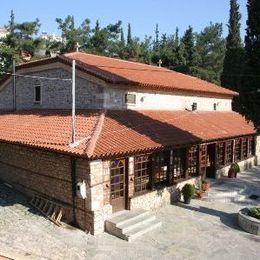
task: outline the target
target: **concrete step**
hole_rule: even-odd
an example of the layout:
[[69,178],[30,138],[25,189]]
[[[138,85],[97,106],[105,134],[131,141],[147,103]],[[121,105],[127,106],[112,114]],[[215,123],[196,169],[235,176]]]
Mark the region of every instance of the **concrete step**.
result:
[[114,214],[109,218],[106,220],[116,225],[122,225],[126,223],[135,219],[137,219],[143,216],[149,215],[149,212],[145,210],[141,209],[136,209],[134,210],[130,210],[132,211],[126,210]]
[[137,210],[125,211],[113,214],[110,218],[106,220],[105,224],[105,228],[106,232],[110,234],[118,237],[125,240],[130,241],[140,236],[145,233],[158,227],[162,224],[156,220],[155,216],[150,214],[151,213],[142,209],[135,209]]
[[161,227],[162,223],[157,220],[153,220],[153,221],[146,223],[141,226],[137,226],[131,230],[127,232],[126,232],[125,236],[125,240],[130,241],[130,242],[139,237],[145,234],[146,233],[156,229],[160,227]]
[[137,218],[131,219],[131,221],[125,222],[127,223],[117,225],[117,228],[121,230],[122,233],[125,233],[133,229],[138,226],[154,221],[157,218],[153,215],[144,215]]

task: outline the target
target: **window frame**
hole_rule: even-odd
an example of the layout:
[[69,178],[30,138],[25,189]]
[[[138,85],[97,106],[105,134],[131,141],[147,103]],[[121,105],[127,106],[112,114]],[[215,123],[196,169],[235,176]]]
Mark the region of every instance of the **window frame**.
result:
[[[134,157],[134,195],[140,195],[149,192],[151,189],[151,155],[149,154],[144,154],[142,155],[138,155]],[[136,177],[137,172],[141,172],[141,176]],[[137,183],[137,180],[141,179],[140,183]],[[141,162],[137,160],[140,158],[142,158]],[[140,168],[137,166],[141,164],[141,168]],[[140,187],[140,190],[137,190],[137,187]],[[145,168],[144,166],[143,168],[143,164],[146,164]],[[145,175],[143,171],[147,171]],[[144,187],[143,189],[143,185],[146,185],[145,189]],[[146,160],[143,160],[144,157],[146,157]],[[142,180],[147,179],[144,181]]]
[[[37,104],[42,104],[42,88],[40,82],[36,82],[34,86],[34,103]],[[35,99],[37,98],[37,90],[35,89],[39,88],[39,100]]]

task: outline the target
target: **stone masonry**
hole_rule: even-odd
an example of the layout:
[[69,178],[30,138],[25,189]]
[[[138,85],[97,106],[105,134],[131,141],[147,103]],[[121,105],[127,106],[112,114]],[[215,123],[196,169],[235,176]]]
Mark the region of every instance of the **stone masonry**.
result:
[[[65,215],[63,220],[69,223],[73,222],[73,205],[72,192],[71,169],[71,157],[67,155],[59,154],[52,152],[34,149],[27,147],[10,144],[0,143],[0,179],[5,182],[9,183],[19,190],[31,197],[36,194],[40,196],[51,200],[63,206],[65,211]],[[94,233],[94,214],[91,208],[92,203],[90,194],[89,193],[86,200],[75,198],[75,209],[76,225],[82,229]],[[89,162],[84,159],[76,158],[76,182],[81,182],[84,180],[88,183],[90,183],[89,166]]]

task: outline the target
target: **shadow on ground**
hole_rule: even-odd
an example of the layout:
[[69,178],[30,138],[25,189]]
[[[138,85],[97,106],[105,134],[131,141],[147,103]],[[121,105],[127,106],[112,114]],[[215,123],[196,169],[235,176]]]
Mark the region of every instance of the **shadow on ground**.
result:
[[39,216],[42,216],[42,214],[41,214],[28,203],[28,198],[18,191],[2,183],[0,183],[0,207],[6,207],[11,206],[17,204],[19,204],[23,206],[28,209],[29,212]]
[[191,205],[185,204],[180,202],[176,205],[182,208],[206,214],[213,216],[219,217],[219,218],[222,223],[230,228],[241,231],[243,230],[238,226],[237,213],[228,213],[214,209],[201,206],[197,207],[195,207]]

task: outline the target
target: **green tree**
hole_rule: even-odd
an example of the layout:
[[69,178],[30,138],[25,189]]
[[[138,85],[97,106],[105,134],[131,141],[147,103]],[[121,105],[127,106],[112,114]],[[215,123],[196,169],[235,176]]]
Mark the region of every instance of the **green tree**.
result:
[[195,68],[197,65],[197,51],[195,45],[195,36],[193,32],[193,29],[190,25],[189,27],[185,32],[181,40],[181,45],[182,43],[184,62],[183,67],[182,69],[184,73],[193,74],[193,72]]
[[13,58],[20,62],[22,61],[21,54],[25,52],[33,58],[35,50],[39,47],[41,41],[37,36],[40,26],[39,20],[37,18],[35,21],[18,23],[15,20],[14,12],[11,10],[10,20],[6,26],[8,33],[5,39],[3,39],[0,48],[0,69],[3,71],[10,70]]
[[64,19],[64,20],[60,18],[56,18],[56,22],[58,23],[58,29],[60,29],[62,33],[62,38],[64,39],[60,52],[62,53],[74,51],[76,50],[77,43],[80,44],[80,34],[79,29],[75,27],[74,17],[69,15]]
[[127,39],[127,44],[130,45],[131,44],[133,40],[132,41],[132,37],[131,26],[129,22],[128,26]]
[[260,125],[260,86],[260,24],[260,1],[256,0],[248,0],[247,6],[248,14],[246,34],[245,41],[245,49],[246,53],[247,65],[243,77],[243,83],[240,94],[241,112],[245,114],[247,117],[253,121],[258,129],[259,131]]
[[195,75],[201,78],[215,83],[220,85],[220,79],[222,72],[225,53],[225,40],[222,36],[222,24],[218,23],[213,24],[211,22],[210,25],[204,28],[204,30],[198,34],[197,33],[196,40],[196,46],[198,57],[197,71],[196,71]]
[[221,85],[234,90],[239,91],[241,86],[241,75],[243,71],[244,66],[243,62],[245,59],[245,53],[242,44],[240,33],[240,23],[241,15],[239,11],[239,5],[236,0],[230,0],[230,14],[228,27],[229,31],[226,41],[226,50],[224,62],[223,71],[221,78]]

